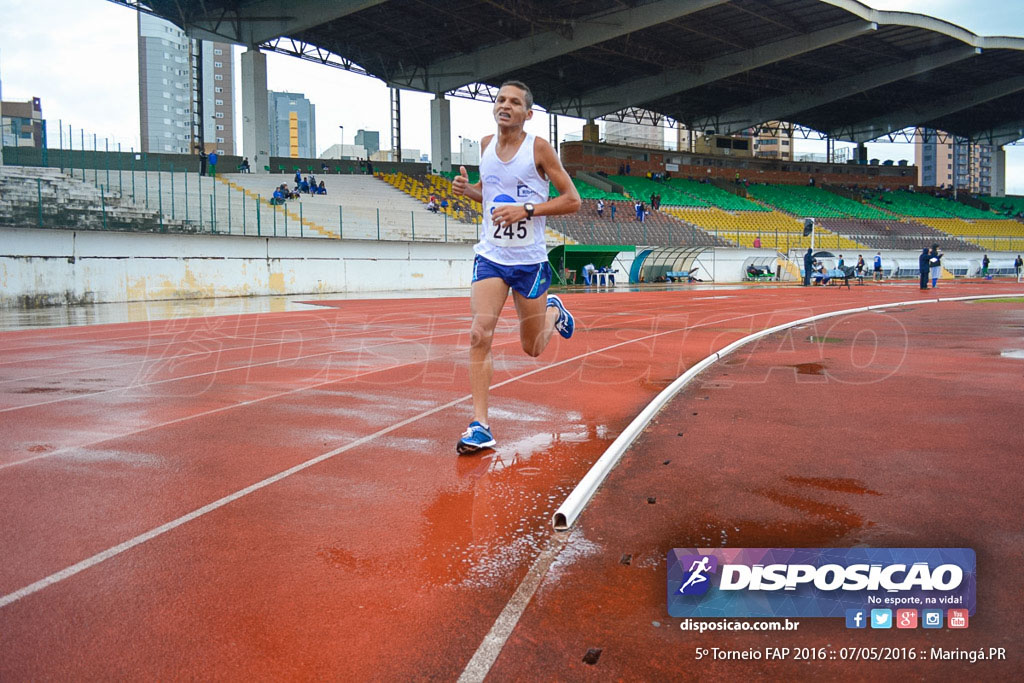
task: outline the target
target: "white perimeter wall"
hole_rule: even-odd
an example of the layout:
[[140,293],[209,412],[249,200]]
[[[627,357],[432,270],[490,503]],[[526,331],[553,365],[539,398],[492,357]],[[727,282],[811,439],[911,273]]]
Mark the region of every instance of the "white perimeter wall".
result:
[[217,235],[190,235],[0,228],[0,307],[28,306],[240,296],[453,288],[470,286],[473,252],[470,243],[451,244],[252,237]]

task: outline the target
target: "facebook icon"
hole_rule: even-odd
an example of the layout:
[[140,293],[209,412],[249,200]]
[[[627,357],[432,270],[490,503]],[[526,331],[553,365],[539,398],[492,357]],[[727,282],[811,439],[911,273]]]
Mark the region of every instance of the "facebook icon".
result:
[[867,623],[866,610],[862,609],[846,609],[846,627],[858,629],[866,628]]

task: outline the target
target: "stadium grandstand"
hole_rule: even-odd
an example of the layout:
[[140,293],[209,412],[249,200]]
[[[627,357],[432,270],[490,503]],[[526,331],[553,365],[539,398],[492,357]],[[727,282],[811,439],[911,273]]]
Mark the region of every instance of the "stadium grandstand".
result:
[[[458,7],[476,17],[472,25],[447,22],[445,9],[401,0],[331,5],[294,2],[287,17],[272,13],[260,1],[112,0],[116,3],[170,20],[192,37],[250,46],[242,55],[243,154],[222,159],[215,177],[198,177],[198,160],[193,155],[129,154],[83,149],[5,149],[0,225],[307,238],[463,245],[478,239],[483,219],[480,205],[452,192],[450,96],[488,101],[504,79],[528,81],[543,112],[583,119],[581,140],[560,140],[556,118],[549,116],[549,136],[584,203],[578,215],[548,221],[547,244],[555,245],[618,244],[644,248],[738,249],[734,264],[750,249],[771,252],[800,268],[799,254],[809,246],[839,250],[915,251],[924,242],[955,252],[1013,251],[1024,241],[1022,202],[1012,197],[952,197],[937,188],[918,187],[917,167],[868,160],[865,142],[923,129],[947,131],[965,144],[993,145],[997,191],[1005,186],[1005,157],[999,148],[1024,137],[1024,89],[1015,74],[1024,69],[1024,39],[978,36],[947,22],[922,15],[875,10],[852,0],[697,0],[686,2],[552,2],[523,11],[475,0]],[[432,92],[430,163],[389,161],[361,162],[268,156],[254,141],[267,135],[257,102],[266,96],[265,52],[280,53],[379,78],[392,88],[392,152],[401,150],[400,89]],[[756,157],[740,144],[769,124],[859,145],[852,160],[811,162]],[[656,150],[600,139],[597,119],[666,125],[695,133]],[[294,173],[325,181],[326,195],[295,193],[290,182]],[[720,257],[716,280],[743,279],[742,270]],[[568,37],[551,27],[566,20],[581,28]],[[253,173],[235,173],[242,157],[250,159]],[[814,235],[803,235],[806,218],[815,218]],[[770,18],[781,15],[802,17],[782,25]],[[273,197],[283,183],[289,198]]]

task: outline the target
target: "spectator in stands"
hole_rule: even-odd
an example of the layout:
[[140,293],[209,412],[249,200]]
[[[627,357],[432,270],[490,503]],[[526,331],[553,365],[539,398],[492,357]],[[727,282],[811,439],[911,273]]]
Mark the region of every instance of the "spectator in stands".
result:
[[439,207],[437,203],[436,198],[432,195],[431,195],[426,206],[427,210],[435,214],[439,212]]
[[596,205],[596,209],[598,217],[603,217],[604,207],[604,200],[599,198]]
[[200,164],[200,168],[199,175],[204,177],[206,174],[207,160],[207,156],[205,152],[201,148],[198,153],[199,160]]
[[296,185],[301,185],[302,179],[301,173],[297,168],[295,172],[295,176],[294,180]]
[[804,263],[804,273],[803,286],[809,286],[810,284],[811,274],[814,262],[812,248],[808,247],[803,259]]
[[986,279],[990,279],[989,272],[990,260],[987,254],[984,254],[982,261],[982,277]]
[[317,194],[322,195],[327,195],[327,191],[325,186],[324,181],[321,180],[317,188]]
[[631,167],[628,161],[625,165],[625,175],[630,175],[631,169]]
[[300,177],[300,181],[298,184],[298,192],[303,193],[310,193],[310,184],[308,179]]
[[625,175],[625,169],[624,164],[620,164],[618,171],[618,175]]
[[617,206],[615,202],[610,203],[610,217],[612,221],[614,221],[616,216]]
[[239,173],[251,173],[251,170],[248,158],[243,158],[243,159],[238,168]]
[[943,255],[939,249],[938,244],[933,244],[929,254],[929,261],[931,280],[933,289],[937,287],[937,282],[941,274],[941,259]]
[[1019,253],[1014,263],[1014,265],[1018,283],[1022,282],[1022,276],[1024,276],[1024,260]]
[[920,290],[926,290],[928,287],[927,282],[930,266],[929,264],[930,256],[928,247],[924,247],[919,257]]
[[321,167],[322,174],[323,173],[329,173],[329,168],[326,162],[322,162]]
[[[737,171],[734,178],[734,183],[738,186],[741,182],[740,177],[740,173]],[[710,174],[710,169],[708,169],[708,173]]]
[[756,248],[761,248],[761,241],[759,236],[756,236],[753,242],[753,247]]
[[283,184],[274,190],[270,202],[271,206],[284,205],[287,198],[287,190],[286,185]]
[[439,205],[442,211],[446,211],[449,207],[449,203],[447,199],[448,198],[442,198]]
[[642,217],[643,213],[642,204],[639,200],[634,203],[635,219],[637,221],[642,221],[643,219]]
[[874,258],[874,280],[878,281],[882,281],[882,259],[879,251]]
[[810,176],[808,180],[808,186],[813,187],[815,186],[815,180],[813,176]]

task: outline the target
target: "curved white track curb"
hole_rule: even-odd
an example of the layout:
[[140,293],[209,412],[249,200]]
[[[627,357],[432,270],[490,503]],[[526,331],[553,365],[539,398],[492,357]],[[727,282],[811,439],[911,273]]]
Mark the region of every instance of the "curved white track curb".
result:
[[786,329],[832,317],[882,309],[920,304],[1020,296],[1012,293],[998,294],[904,301],[895,303],[874,305],[828,312],[775,326],[744,337],[711,354],[691,367],[655,397],[611,444],[555,512],[552,520],[555,531],[566,531],[570,529],[605,479],[634,441],[663,407],[698,374],[722,358],[750,342]]

